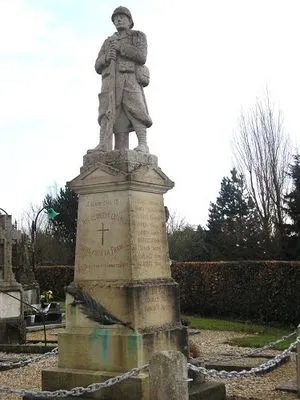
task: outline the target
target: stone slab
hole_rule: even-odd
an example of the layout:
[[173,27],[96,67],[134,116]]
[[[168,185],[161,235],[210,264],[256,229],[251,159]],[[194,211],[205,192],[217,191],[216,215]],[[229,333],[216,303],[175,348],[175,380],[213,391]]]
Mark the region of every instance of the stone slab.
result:
[[[248,370],[252,368],[257,367],[263,363],[268,362],[269,358],[250,358],[244,357],[246,358],[241,358],[236,360],[220,361],[205,361],[205,365],[207,369],[214,369],[219,371],[223,370],[228,371],[237,371]],[[284,358],[283,358],[280,364],[281,365],[290,360],[290,356],[288,355]],[[274,367],[269,369],[269,371],[275,368]],[[262,374],[266,372],[261,372]]]
[[[64,389],[69,390],[73,388],[81,386],[84,387],[94,383],[104,382],[109,379],[120,375],[121,374],[102,371],[93,371],[70,369],[54,368],[54,369],[42,371],[42,386],[44,390],[54,391],[58,389]],[[76,398],[84,399],[111,400],[149,400],[149,390],[148,373],[140,373],[138,376],[127,379],[119,383],[91,394],[82,395]],[[31,400],[30,397],[26,397],[26,400]],[[70,397],[66,399],[70,400]]]
[[[33,287],[24,287],[24,301],[29,304],[36,304],[40,302],[40,292],[39,287],[35,287],[37,286]],[[27,305],[27,306],[24,307],[29,310],[30,310],[31,307]],[[28,286],[30,285],[25,285]]]
[[[269,359],[273,358],[278,355],[278,351],[270,351],[266,352],[262,352],[250,354],[245,354],[244,357],[243,356],[243,354],[240,354],[240,358],[261,358]],[[228,359],[236,357],[239,354],[237,354],[233,352],[229,352],[231,353],[220,353],[220,356],[225,358],[228,357]]]
[[225,385],[224,383],[214,382],[207,382],[203,383],[194,385],[191,385],[189,389],[189,399],[192,400],[226,400],[226,390]]
[[291,380],[280,386],[276,387],[276,390],[280,391],[284,391],[293,393],[297,393],[298,389],[297,390],[297,385],[296,380]]
[[21,316],[17,317],[1,319],[0,322],[0,343],[3,344],[12,344],[25,343],[26,339],[26,334],[24,318]]
[[[61,322],[63,323],[49,323],[45,324],[45,329],[47,330],[57,328],[64,328],[65,326],[65,322]],[[41,331],[44,329],[44,325],[36,325],[32,326],[26,326],[26,331],[30,332],[37,331]]]
[[57,347],[57,344],[52,345],[48,344],[47,346],[43,345],[33,344],[0,344],[0,352],[11,353],[16,353],[37,354],[43,354],[49,352],[50,352],[55,348]]
[[[115,386],[119,387],[119,394],[116,390],[111,394],[106,397],[105,389],[102,392],[102,398],[100,392],[98,392],[98,397],[90,395],[89,397],[85,396],[69,396],[65,398],[66,400],[87,399],[116,400],[149,400],[148,383],[148,379],[140,385],[137,385],[136,378],[132,378]],[[194,385],[189,388],[189,400],[226,400],[226,389],[224,383],[209,382],[202,384]],[[58,380],[57,372],[52,370],[43,370],[43,382],[47,382],[50,380]],[[23,400],[42,400],[44,397],[23,396]],[[86,377],[85,381],[93,383],[94,379],[90,380],[91,373]],[[63,374],[61,379],[68,378]],[[58,400],[58,398],[51,398],[54,400]],[[93,374],[91,378],[95,378]],[[137,386],[138,388],[132,389]],[[77,377],[75,374],[75,380]]]
[[[21,315],[22,311],[22,306],[20,301],[21,299],[21,292],[19,291],[8,291],[8,289],[5,293],[1,292],[0,293],[0,319],[19,317]],[[15,299],[9,296],[9,295],[13,295],[11,296],[17,297],[17,299]]]

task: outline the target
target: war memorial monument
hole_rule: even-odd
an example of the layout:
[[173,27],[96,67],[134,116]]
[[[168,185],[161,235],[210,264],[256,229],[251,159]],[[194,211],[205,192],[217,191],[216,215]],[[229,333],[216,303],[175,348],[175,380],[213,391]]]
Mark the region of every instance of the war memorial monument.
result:
[[[106,380],[147,363],[154,353],[164,350],[179,350],[187,355],[188,348],[186,327],[182,326],[180,320],[178,284],[171,278],[166,230],[163,195],[175,185],[158,166],[157,157],[149,152],[147,141],[147,130],[152,124],[143,89],[149,82],[149,71],[145,64],[147,56],[147,43],[145,33],[132,29],[134,24],[130,11],[124,7],[118,7],[113,13],[111,18],[117,32],[104,41],[97,58],[95,68],[102,78],[102,88],[99,97],[98,121],[100,126],[100,143],[92,150],[88,150],[84,157],[80,175],[70,182],[70,186],[79,196],[77,237],[74,281],[67,290],[66,307],[66,329],[58,338],[59,356],[57,369],[43,370],[42,379],[43,390],[68,389]],[[112,399],[148,399],[148,372],[146,371],[133,378],[93,394],[91,398]],[[139,145],[133,150],[129,149],[129,132],[135,132]],[[88,299],[90,307],[89,318],[82,308],[82,299]],[[93,301],[104,308],[103,315],[95,310],[93,317]]]

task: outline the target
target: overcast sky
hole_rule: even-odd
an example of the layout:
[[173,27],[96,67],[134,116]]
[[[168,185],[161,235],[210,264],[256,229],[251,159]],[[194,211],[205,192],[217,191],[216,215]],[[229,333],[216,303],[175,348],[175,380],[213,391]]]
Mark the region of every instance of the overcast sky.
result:
[[[83,155],[98,144],[99,128],[97,124],[98,93],[101,86],[101,76],[94,71],[94,63],[101,45],[105,38],[115,31],[110,18],[114,8],[122,4],[131,10],[136,29],[146,33],[148,41],[148,65],[151,75],[151,82],[145,93],[153,125],[148,131],[150,152],[157,155],[160,167],[175,183],[175,188],[165,195],[165,205],[192,224],[206,224],[209,204],[218,194],[222,177],[227,176],[234,165],[231,142],[241,109],[251,107],[267,86],[272,100],[283,110],[285,130],[290,134],[295,149],[299,143],[300,45],[300,0],[147,0],[128,0],[124,2],[109,0],[0,0],[0,206],[18,220],[31,204],[41,206],[45,195],[78,175]],[[131,147],[136,145],[135,133],[131,133]]]

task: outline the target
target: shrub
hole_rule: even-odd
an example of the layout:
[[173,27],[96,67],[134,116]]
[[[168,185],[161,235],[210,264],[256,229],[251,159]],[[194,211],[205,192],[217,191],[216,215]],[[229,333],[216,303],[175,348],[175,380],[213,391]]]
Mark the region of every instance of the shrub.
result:
[[65,298],[65,294],[64,287],[68,285],[73,281],[74,277],[74,266],[54,266],[36,266],[36,278],[40,286],[40,292],[48,291],[50,288],[53,293],[53,298],[56,300],[61,300]]
[[297,325],[300,321],[300,262],[270,261],[241,261],[237,262],[189,262],[173,263],[172,268],[172,276],[179,283],[180,289],[181,311],[187,313],[218,317],[229,317],[237,319],[265,322],[272,322]]

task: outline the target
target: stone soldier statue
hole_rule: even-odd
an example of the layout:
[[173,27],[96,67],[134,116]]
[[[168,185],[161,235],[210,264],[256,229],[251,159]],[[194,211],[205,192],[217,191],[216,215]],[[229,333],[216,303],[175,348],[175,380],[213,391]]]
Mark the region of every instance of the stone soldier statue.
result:
[[147,153],[149,152],[147,142],[146,129],[153,124],[149,115],[145,98],[143,87],[148,85],[149,81],[149,71],[145,65],[147,54],[147,42],[145,34],[139,31],[132,30],[134,24],[130,11],[125,7],[119,7],[114,10],[111,18],[117,30],[114,34],[106,39],[103,44],[98,55],[95,65],[96,72],[102,75],[102,87],[99,96],[99,111],[98,120],[100,127],[100,142],[96,149],[102,151],[112,151],[112,136],[115,135],[115,150],[124,149],[129,149],[129,132],[135,131],[138,139],[138,145],[134,150]]

